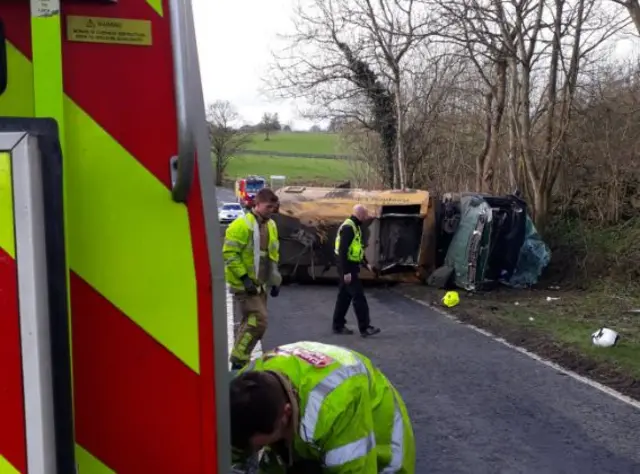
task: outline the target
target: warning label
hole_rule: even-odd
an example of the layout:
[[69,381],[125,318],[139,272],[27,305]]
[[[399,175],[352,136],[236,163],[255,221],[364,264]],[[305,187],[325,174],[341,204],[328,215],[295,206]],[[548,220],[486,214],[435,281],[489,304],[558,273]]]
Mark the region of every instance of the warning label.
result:
[[138,20],[115,18],[110,18],[75,16],[69,15],[67,18],[67,39],[70,41],[81,42],[115,44],[121,44],[143,46],[152,46],[151,21],[147,20]]

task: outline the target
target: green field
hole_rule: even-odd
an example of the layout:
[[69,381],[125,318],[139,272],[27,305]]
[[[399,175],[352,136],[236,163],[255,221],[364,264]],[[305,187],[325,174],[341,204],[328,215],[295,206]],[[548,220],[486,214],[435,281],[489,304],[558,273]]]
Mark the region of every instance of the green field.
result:
[[349,169],[347,160],[306,158],[298,158],[243,155],[231,159],[226,171],[227,178],[233,180],[237,178],[253,174],[263,176],[267,178],[271,175],[284,175],[288,184],[301,184],[305,183],[326,184],[333,184],[348,179]]
[[330,133],[289,132],[279,132],[270,134],[270,140],[264,141],[265,135],[261,133],[257,133],[252,136],[252,141],[247,147],[248,150],[270,151],[277,152],[293,153],[314,154],[340,154],[338,135]]
[[225,171],[226,180],[232,180],[249,175],[259,175],[267,178],[272,175],[285,175],[287,184],[303,184],[332,185],[348,179],[350,174],[349,163],[345,160],[341,159],[277,156],[268,154],[260,155],[251,154],[250,150],[277,153],[293,153],[327,155],[340,154],[338,147],[339,140],[337,134],[299,132],[279,133],[272,134],[269,141],[264,141],[264,134],[255,133],[252,137],[252,141],[246,148],[248,154],[241,154],[232,158],[229,162]]

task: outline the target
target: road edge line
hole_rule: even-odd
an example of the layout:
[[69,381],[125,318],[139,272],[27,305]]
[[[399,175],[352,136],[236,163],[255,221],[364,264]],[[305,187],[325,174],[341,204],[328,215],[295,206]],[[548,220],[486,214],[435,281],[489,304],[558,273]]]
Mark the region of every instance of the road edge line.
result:
[[488,331],[468,322],[463,322],[452,314],[417,298],[399,292],[402,296],[415,303],[428,308],[449,319],[489,338],[538,362],[559,372],[575,380],[598,390],[640,411],[640,402],[605,385],[565,368],[558,364],[552,361],[542,357],[522,347],[515,345],[500,337]]

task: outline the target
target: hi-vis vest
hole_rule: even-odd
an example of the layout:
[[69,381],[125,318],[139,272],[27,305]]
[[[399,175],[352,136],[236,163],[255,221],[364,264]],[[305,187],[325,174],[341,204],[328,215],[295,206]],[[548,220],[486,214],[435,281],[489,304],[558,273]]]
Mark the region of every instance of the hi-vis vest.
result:
[[[335,346],[305,341],[278,347],[254,360],[243,371],[274,371],[287,377],[298,395],[300,406],[300,423],[293,444],[293,459],[318,460],[329,472],[337,474],[354,472],[366,474],[389,473],[415,474],[415,448],[413,431],[404,403],[398,393],[385,376],[372,363],[368,358],[358,352]],[[266,466],[265,472],[278,472],[271,466]]]
[[225,277],[227,282],[232,288],[241,290],[245,287],[239,278],[246,274],[254,281],[260,284],[266,284],[277,286],[281,285],[281,279],[277,268],[279,260],[279,243],[276,223],[271,219],[267,221],[268,237],[268,247],[267,254],[271,264],[269,275],[269,281],[257,282],[261,253],[260,244],[259,225],[253,213],[249,212],[244,216],[236,219],[227,227],[223,248],[223,255],[225,262]]
[[349,247],[347,257],[349,261],[358,263],[362,261],[364,255],[364,251],[362,243],[362,236],[360,228],[355,224],[350,217],[343,222],[338,230],[335,242],[335,254],[338,255],[339,253],[341,234],[342,228],[347,225],[351,226],[354,232],[354,237]]

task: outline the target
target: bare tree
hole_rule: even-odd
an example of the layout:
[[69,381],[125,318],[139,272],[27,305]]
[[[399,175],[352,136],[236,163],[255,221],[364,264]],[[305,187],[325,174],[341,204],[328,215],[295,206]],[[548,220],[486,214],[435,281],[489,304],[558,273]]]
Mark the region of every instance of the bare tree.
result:
[[215,161],[216,177],[216,185],[222,185],[225,171],[230,160],[239,152],[245,149],[250,141],[250,133],[239,127],[240,116],[232,104],[228,101],[222,100],[218,100],[208,105],[207,110],[207,118],[211,142],[211,151]]
[[[484,127],[484,143],[475,160],[476,172],[476,190],[480,192],[494,192],[494,168],[500,149],[500,137],[507,96],[508,68],[510,58],[514,59],[514,44],[515,34],[514,27],[506,21],[502,2],[495,0],[484,2],[477,0],[455,0],[442,4],[445,11],[443,16],[449,27],[445,36],[447,40],[462,48],[468,59],[474,66],[484,85],[483,97],[485,122]],[[515,189],[515,165],[510,165],[511,186]]]
[[[519,90],[517,103],[513,112],[519,118],[512,121],[519,144],[519,150],[524,176],[524,186],[533,203],[533,208],[536,225],[543,230],[548,220],[551,203],[551,195],[558,178],[563,160],[567,155],[567,143],[573,109],[573,104],[581,69],[591,58],[593,53],[606,40],[620,31],[624,24],[617,15],[606,15],[599,0],[576,0],[570,3],[566,0],[555,0],[550,4],[540,2],[529,5],[514,2],[513,10],[515,38],[514,47],[516,60],[514,64],[517,78],[513,83]],[[539,81],[545,86],[536,90],[532,85],[535,65],[539,61],[541,73],[546,72],[547,79]],[[532,98],[538,98],[538,107],[533,110],[531,106]]]
[[281,130],[281,125],[279,120],[278,113],[264,113],[260,123],[259,127],[265,135],[264,141],[270,141],[270,133]]
[[[476,160],[476,187],[478,191],[490,192],[494,191],[494,169],[500,154],[506,154],[509,180],[511,190],[523,189],[532,200],[532,208],[538,227],[543,228],[548,216],[551,195],[561,166],[571,115],[573,100],[581,68],[590,58],[592,53],[607,39],[618,32],[623,25],[617,17],[605,14],[600,0],[455,0],[444,4],[445,16],[451,26],[447,39],[464,47],[468,57],[475,65],[477,72],[485,84],[485,121],[484,145]],[[508,113],[508,147],[502,141],[501,127],[505,109]]]
[[364,127],[377,133],[385,152],[386,163],[384,181],[387,186],[405,187],[406,175],[402,144],[403,112],[402,86],[404,72],[403,65],[412,49],[424,38],[425,20],[418,20],[424,15],[416,9],[417,2],[413,0],[378,0],[375,4],[369,0],[314,0],[297,6],[295,16],[295,33],[284,37],[288,44],[283,53],[274,56],[273,73],[268,75],[268,87],[271,93],[288,98],[306,98],[311,105],[307,115],[317,118],[339,118],[358,122]]
[[424,5],[413,0],[379,0],[375,3],[370,0],[353,0],[355,7],[350,13],[353,22],[369,35],[371,42],[371,51],[377,61],[381,73],[391,84],[395,101],[396,131],[396,172],[394,178],[394,187],[405,188],[407,183],[404,140],[406,101],[403,91],[406,80],[406,59],[410,57],[414,49],[433,34],[433,30],[427,27],[433,26],[430,16],[419,8]]

